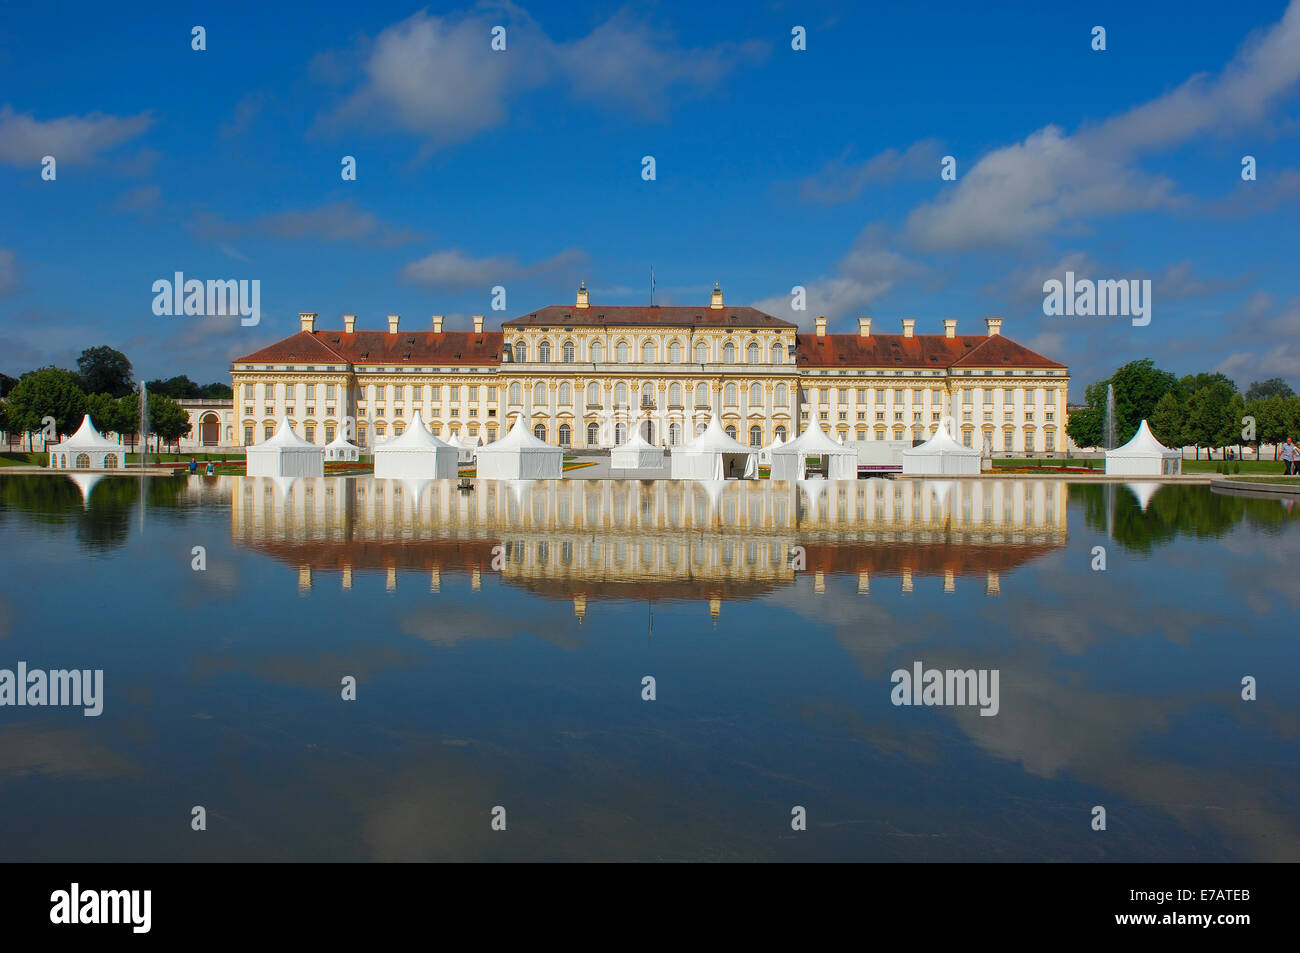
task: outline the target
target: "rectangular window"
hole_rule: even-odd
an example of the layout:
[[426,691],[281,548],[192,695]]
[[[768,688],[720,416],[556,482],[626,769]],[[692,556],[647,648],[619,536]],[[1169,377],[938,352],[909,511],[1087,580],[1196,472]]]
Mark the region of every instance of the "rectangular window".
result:
[[309,442],[314,442],[315,438],[315,427],[312,425],[305,425],[305,439]]
[[337,385],[333,384],[326,384],[326,397],[328,400],[332,400],[336,399],[336,389]]
[[487,387],[487,398],[489,402],[493,402],[497,400],[497,387]]
[[857,390],[857,402],[860,404],[865,405],[867,401],[867,391],[864,387]]
[[904,391],[901,389],[894,389],[894,400],[895,404],[900,405],[904,402]]
[[973,390],[970,388],[963,388],[963,404],[967,406],[971,405],[973,401]]
[[844,388],[839,388],[837,396],[838,402],[841,404],[847,404],[848,400],[848,391]]
[[1055,432],[1047,432],[1045,435],[1045,452],[1054,452],[1055,448]]
[[306,384],[306,399],[310,401],[315,399],[315,384]]
[[252,445],[253,441],[253,435],[254,431],[252,426],[246,426],[244,429],[244,445]]
[[883,389],[876,389],[875,396],[876,403],[883,405],[886,400],[886,391]]
[[829,388],[823,388],[825,387],[819,389],[819,401],[821,405],[829,405]]
[[469,402],[478,402],[478,395],[479,389],[477,385],[469,387]]
[[333,442],[336,431],[334,425],[326,425],[325,430],[325,438],[327,443]]
[[269,440],[273,435],[274,429],[272,425],[266,425],[264,428],[264,440]]

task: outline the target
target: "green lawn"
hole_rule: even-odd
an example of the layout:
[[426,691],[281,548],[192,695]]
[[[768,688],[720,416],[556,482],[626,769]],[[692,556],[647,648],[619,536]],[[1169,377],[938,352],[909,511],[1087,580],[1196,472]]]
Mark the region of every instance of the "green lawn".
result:
[[11,466],[38,466],[43,465],[47,458],[45,453],[41,452],[28,453],[24,452],[0,452],[0,467]]
[[[1228,465],[1234,469],[1240,463],[1240,473],[1245,474],[1283,474],[1283,462],[1265,459],[1257,460],[1227,461]],[[1224,464],[1223,460],[1205,460],[1183,459],[1183,473],[1216,473]]]
[[1104,459],[1069,459],[1057,457],[1046,459],[1029,459],[995,458],[992,465],[996,468],[1032,467],[1062,468],[1060,467],[1104,469]]
[[1290,476],[1260,476],[1230,475],[1229,479],[1233,482],[1264,483],[1287,484],[1300,484],[1300,477]]

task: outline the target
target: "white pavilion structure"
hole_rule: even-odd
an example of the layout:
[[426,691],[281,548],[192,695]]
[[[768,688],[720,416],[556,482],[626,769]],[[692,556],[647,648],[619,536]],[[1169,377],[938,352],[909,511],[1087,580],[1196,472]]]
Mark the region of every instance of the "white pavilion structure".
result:
[[759,463],[762,465],[770,465],[772,461],[772,452],[779,447],[783,446],[784,442],[778,433],[774,438],[773,442],[767,446],[760,449],[759,454]]
[[1181,473],[1182,453],[1178,450],[1173,450],[1161,444],[1150,431],[1147,421],[1143,419],[1132,439],[1121,447],[1106,451],[1105,474],[1148,476],[1177,475]]
[[641,426],[632,427],[632,434],[626,442],[613,448],[610,453],[610,469],[656,469],[664,467],[664,449],[647,442],[641,432]]
[[358,461],[360,454],[360,448],[345,439],[343,430],[339,430],[336,437],[325,446],[325,461]]
[[259,444],[250,445],[246,449],[246,476],[289,477],[319,477],[324,475],[325,448],[305,440],[294,431],[288,420],[284,416],[273,436]]
[[902,451],[902,475],[979,475],[981,471],[981,451],[974,448],[965,446],[954,439],[948,430],[948,420],[944,419],[930,438],[920,445]]
[[402,433],[376,446],[374,450],[374,477],[382,479],[409,478],[455,479],[458,474],[458,450],[436,437],[428,430],[417,408]]
[[804,480],[807,475],[807,461],[809,457],[818,457],[824,461],[827,479],[834,480],[856,479],[858,474],[858,459],[856,450],[838,442],[825,433],[817,420],[813,420],[800,436],[778,447],[772,448],[770,478],[774,480]]
[[118,469],[124,467],[127,449],[119,442],[111,440],[101,435],[92,422],[90,415],[86,413],[77,431],[63,441],[48,447],[50,468],[68,470],[86,469],[103,470]]
[[480,445],[480,438],[476,436],[472,442],[461,439],[459,435],[453,433],[444,441],[458,451],[458,462],[464,464],[473,462],[475,453]]
[[688,444],[671,447],[671,478],[698,480],[758,479],[758,450],[744,445],[727,435],[721,427],[718,417],[714,414],[705,430]]
[[475,453],[477,477],[485,479],[560,479],[563,471],[563,450],[539,439],[529,432],[526,420],[521,414],[512,429],[501,439],[478,448]]

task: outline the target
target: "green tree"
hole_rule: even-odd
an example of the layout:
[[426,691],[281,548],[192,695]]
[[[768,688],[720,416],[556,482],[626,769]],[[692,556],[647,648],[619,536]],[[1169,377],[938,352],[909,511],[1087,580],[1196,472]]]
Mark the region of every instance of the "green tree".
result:
[[218,381],[202,386],[200,390],[199,396],[203,398],[212,399],[229,399],[233,397],[233,392],[230,384]]
[[1149,419],[1159,399],[1178,384],[1172,373],[1158,369],[1150,358],[1127,363],[1117,369],[1111,378],[1093,383],[1085,389],[1085,407],[1072,412],[1067,427],[1068,436],[1080,447],[1101,446],[1103,439],[1104,419],[1108,385],[1114,386],[1116,427],[1118,441],[1121,445],[1131,439],[1143,419]]
[[131,363],[122,352],[107,346],[100,346],[83,350],[77,360],[81,386],[84,392],[92,394],[103,393],[116,398],[123,396],[132,389],[133,371]]
[[1224,417],[1223,428],[1219,442],[1226,454],[1226,447],[1233,444],[1237,449],[1237,456],[1240,457],[1240,450],[1242,439],[1243,419],[1246,415],[1246,407],[1244,397],[1238,392],[1234,391],[1229,397]]
[[1210,448],[1220,445],[1229,424],[1233,391],[1229,383],[1216,381],[1210,385],[1199,387],[1187,397],[1186,431],[1185,435],[1196,448],[1197,459],[1200,447]]
[[1190,442],[1185,439],[1185,426],[1186,410],[1173,391],[1167,391],[1160,399],[1155,406],[1149,419],[1150,426],[1157,439],[1170,448],[1180,448]]
[[189,434],[192,428],[188,413],[170,397],[160,394],[148,396],[149,421],[150,431],[172,444],[181,437]]
[[175,399],[192,399],[200,396],[200,386],[186,375],[179,375],[168,379],[157,379],[146,382],[146,389],[150,396],[156,394],[165,396]]
[[101,433],[110,431],[119,433],[120,408],[118,400],[106,393],[95,393],[86,396],[86,411],[91,417],[93,423]]
[[1283,379],[1274,377],[1261,382],[1252,381],[1245,395],[1247,401],[1260,400],[1276,397],[1286,398],[1294,395],[1294,391]]
[[0,373],[0,400],[7,398],[8,394],[12,391],[13,387],[17,385],[18,379],[10,376],[6,374]]
[[135,442],[139,434],[139,421],[140,413],[138,392],[133,392],[119,399],[116,418],[118,423],[118,433],[120,437],[128,441],[133,452],[135,448]]
[[57,433],[70,433],[78,426],[85,411],[85,395],[79,386],[77,376],[69,371],[54,367],[47,367],[25,374],[9,395],[8,404],[15,429],[28,434],[28,449],[31,450],[31,433],[42,430],[42,420],[47,417],[53,417]]

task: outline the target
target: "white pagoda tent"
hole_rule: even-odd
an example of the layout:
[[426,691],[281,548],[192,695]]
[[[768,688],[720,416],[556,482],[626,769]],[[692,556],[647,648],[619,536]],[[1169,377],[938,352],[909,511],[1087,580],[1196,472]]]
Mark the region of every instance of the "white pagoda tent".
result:
[[759,454],[759,463],[765,465],[770,465],[772,461],[772,452],[779,447],[783,446],[784,442],[780,436],[776,435],[772,443],[767,446],[760,449]]
[[480,438],[476,436],[472,442],[462,440],[458,434],[452,433],[445,442],[457,450],[459,463],[472,463],[476,451],[480,445]]
[[626,442],[612,449],[610,453],[610,469],[651,469],[662,468],[664,464],[664,448],[650,444],[642,435],[640,425],[632,428],[632,435]]
[[946,419],[939,426],[931,437],[921,445],[903,450],[901,454],[903,475],[979,475],[981,471],[981,451],[960,444],[950,435]]
[[325,449],[298,436],[286,418],[282,418],[275,435],[259,444],[251,445],[246,448],[246,475],[276,477],[324,476]]
[[521,414],[513,428],[501,439],[478,448],[475,453],[477,477],[485,479],[560,479],[563,471],[563,449],[542,441],[529,432],[526,420]]
[[101,435],[92,422],[90,415],[86,413],[78,430],[63,441],[49,447],[49,466],[53,469],[89,469],[102,470],[122,468],[125,464],[126,448],[119,442],[111,440]]
[[330,461],[358,461],[360,454],[360,448],[345,439],[343,430],[339,430],[335,439],[325,446],[325,460]]
[[380,479],[409,478],[455,479],[458,474],[458,450],[436,437],[429,431],[417,409],[402,433],[376,446],[374,452],[374,476]]
[[740,443],[724,432],[715,413],[706,429],[688,444],[671,448],[671,478],[699,480],[756,479],[758,475],[758,451]]
[[773,449],[770,478],[774,480],[802,480],[806,478],[806,462],[809,457],[818,457],[824,460],[827,480],[856,479],[858,474],[858,460],[856,450],[840,444],[823,431],[818,421],[813,420],[803,434],[791,441]]
[[1182,452],[1165,447],[1153,436],[1144,418],[1132,439],[1123,446],[1106,451],[1105,474],[1150,476],[1177,475],[1181,473]]

